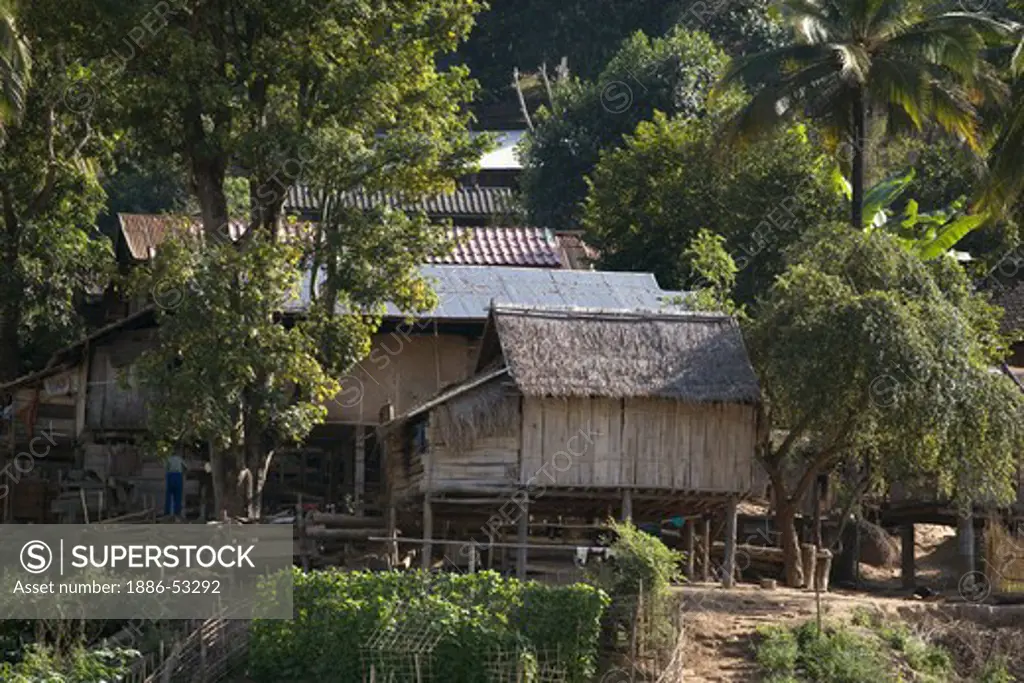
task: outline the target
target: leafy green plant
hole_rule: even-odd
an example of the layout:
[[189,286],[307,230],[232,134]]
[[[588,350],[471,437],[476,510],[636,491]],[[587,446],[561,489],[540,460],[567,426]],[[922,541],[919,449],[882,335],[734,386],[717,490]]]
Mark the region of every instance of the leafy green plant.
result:
[[642,531],[629,522],[617,522],[613,520],[608,522],[615,540],[610,545],[614,561],[596,574],[594,578],[614,599],[621,596],[635,596],[642,592],[655,600],[664,595],[672,582],[680,580],[681,576],[680,566],[685,554],[670,549],[659,539]]
[[16,664],[5,663],[0,665],[0,679],[6,683],[106,683],[118,680],[126,673],[129,663],[140,655],[136,650],[103,648],[88,650],[81,648],[74,649],[64,656],[58,656],[53,649],[38,645],[33,645],[26,648],[21,661]]
[[898,221],[890,220],[896,216],[891,209],[915,179],[916,171],[912,169],[905,173],[897,174],[882,181],[868,190],[865,196],[864,226],[866,231],[883,230],[893,236],[904,248],[925,260],[932,259],[947,253],[968,234],[982,226],[988,219],[987,214],[965,214],[966,198],[959,198],[946,208],[926,213],[920,213],[918,201],[908,200],[902,215]]
[[789,629],[777,626],[759,628],[759,633],[764,639],[756,649],[755,656],[757,662],[769,676],[769,680],[776,681],[781,681],[795,672],[798,658],[800,652],[797,640],[793,632]]
[[[546,665],[564,668],[570,681],[585,681],[594,674],[601,617],[609,599],[601,590],[585,585],[554,587],[508,579],[490,571],[468,575],[385,572],[380,573],[327,571],[305,574],[296,570],[294,594],[295,616],[292,621],[256,620],[253,626],[249,674],[259,683],[314,680],[323,683],[362,682],[367,657],[374,657],[382,679],[390,669],[409,665],[404,654],[417,645],[424,644],[421,666],[444,674],[445,681],[472,682],[487,680],[487,660],[517,653],[524,669],[536,668],[536,658],[543,653]],[[399,643],[392,652],[386,643]]]

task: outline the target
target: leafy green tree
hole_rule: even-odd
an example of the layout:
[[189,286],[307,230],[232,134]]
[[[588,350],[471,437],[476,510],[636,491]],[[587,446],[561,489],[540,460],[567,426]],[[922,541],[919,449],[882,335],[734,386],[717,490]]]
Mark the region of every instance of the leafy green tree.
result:
[[542,0],[493,0],[486,11],[481,12],[467,43],[458,51],[461,57],[480,81],[489,100],[510,89],[513,69],[531,70],[543,64],[553,67],[565,57],[570,71],[581,78],[590,79],[598,75],[624,39],[638,30],[655,37],[668,31],[683,9],[679,0],[572,0],[555,3]]
[[[189,261],[179,250],[154,263],[147,280],[155,291],[188,291],[175,311],[161,316],[166,342],[143,376],[148,385],[173,393],[152,404],[152,427],[165,446],[200,438],[212,445],[219,497],[235,510],[257,512],[263,478],[276,444],[301,437],[323,414],[313,407],[328,389],[327,377],[338,377],[365,352],[383,300],[421,304],[428,288],[417,276],[417,268],[441,240],[424,218],[383,209],[361,213],[328,201],[315,227],[305,232],[303,267],[319,274],[303,284],[306,318],[297,332],[272,331],[299,264],[292,256],[268,245],[284,238],[286,219],[282,208],[289,188],[300,181],[325,198],[353,189],[413,198],[445,191],[475,163],[487,142],[469,136],[467,103],[476,89],[463,67],[438,71],[437,60],[464,40],[481,5],[474,0],[304,0],[284,3],[265,0],[233,0],[214,4],[189,0],[160,5],[161,11],[126,0],[79,8],[97,29],[92,47],[119,98],[117,104],[139,149],[161,159],[181,159],[199,209],[206,252]],[[200,372],[213,348],[223,353],[223,377],[203,384],[186,372],[161,374],[162,361]],[[241,203],[249,223],[234,261],[222,247],[232,206]],[[246,321],[263,341],[226,340],[199,326],[229,320]],[[273,278],[266,295],[228,296],[213,285],[218,275],[234,286]],[[126,54],[107,55],[108,49],[126,36],[132,41]],[[282,394],[291,383],[301,387],[292,410]],[[240,431],[227,434],[222,430],[236,418],[242,419]],[[188,286],[189,278],[207,278],[197,290]]]
[[[300,178],[325,191],[357,188],[401,194],[437,193],[451,186],[451,178],[478,157],[482,142],[472,142],[465,132],[469,114],[461,108],[475,90],[463,67],[440,72],[435,67],[437,56],[452,51],[467,34],[479,5],[473,0],[351,2],[344,0],[306,0],[284,3],[261,0],[214,3],[183,0],[155,8],[127,0],[121,0],[82,10],[98,29],[92,49],[114,73],[108,86],[116,91],[126,124],[145,150],[161,158],[180,157],[188,171],[190,187],[199,204],[204,232],[209,236],[224,235],[229,213],[225,181],[230,174],[248,180],[251,226],[275,233],[283,226],[282,208],[287,190]],[[111,56],[110,45],[124,47]]]
[[628,39],[595,81],[569,79],[555,83],[552,106],[541,109],[535,130],[528,136],[524,151],[524,172],[522,184],[526,208],[531,222],[555,229],[574,229],[578,227],[587,190],[586,177],[594,170],[602,153],[618,148],[642,121],[650,120],[656,111],[684,118],[700,118],[708,115],[707,95],[727,65],[727,57],[706,34],[678,27],[666,37],[651,39],[639,32]]
[[75,47],[61,25],[54,23],[55,6],[43,0],[23,6],[15,40],[33,55],[32,79],[22,95],[23,117],[8,120],[0,158],[0,380],[8,380],[40,363],[80,332],[82,323],[76,307],[85,292],[103,289],[112,263],[109,241],[94,239],[95,221],[105,199],[97,175],[109,152],[109,138],[92,115],[72,112],[62,100],[68,86],[83,66],[71,60]]
[[925,475],[935,480],[939,495],[950,495],[961,503],[975,501],[1003,505],[1014,497],[1013,483],[1024,436],[1019,419],[1024,397],[1011,381],[990,371],[1006,352],[997,335],[999,311],[973,290],[962,268],[949,257],[923,263],[885,234],[850,231],[835,225],[810,239],[755,311],[745,335],[764,391],[764,424],[783,437],[765,440],[759,457],[771,480],[786,563],[787,581],[801,586],[800,553],[794,522],[797,507],[817,477],[847,463],[871,462],[873,469],[892,482]]
[[622,149],[606,153],[593,173],[583,219],[589,241],[601,252],[601,267],[617,270],[640,270],[654,272],[663,288],[684,289],[692,287],[696,275],[692,254],[686,251],[703,228],[709,228],[725,239],[724,245],[736,260],[737,302],[751,304],[784,268],[782,254],[806,229],[826,216],[838,218],[841,207],[829,173],[831,161],[820,153],[802,125],[774,135],[731,155],[720,154],[716,122],[712,119],[669,119],[657,114],[653,121],[641,123]]
[[724,86],[773,78],[736,115],[731,126],[733,136],[742,139],[773,128],[796,114],[812,117],[838,141],[848,141],[852,151],[851,183],[852,187],[851,225],[862,226],[872,121],[884,122],[890,134],[907,129],[920,130],[925,122],[931,122],[978,147],[979,142],[978,119],[975,102],[1000,88],[981,52],[995,38],[1003,39],[1009,29],[991,18],[964,12],[944,13],[935,4],[921,0],[888,0],[858,1],[788,0],[783,4],[797,32],[793,45],[738,59],[721,81]]
[[137,292],[161,291],[157,345],[144,354],[138,377],[148,397],[150,432],[159,450],[165,453],[186,444],[207,443],[213,468],[216,509],[255,516],[260,513],[262,489],[276,448],[302,441],[326,415],[325,405],[339,390],[336,376],[369,353],[371,336],[379,325],[385,301],[411,311],[426,309],[436,302],[428,284],[417,273],[416,266],[448,247],[444,229],[423,227],[410,218],[379,224],[371,220],[352,225],[337,247],[346,257],[339,265],[346,278],[336,316],[310,306],[304,280],[302,244],[275,242],[259,233],[241,249],[226,243],[201,243],[185,236],[162,246],[150,268],[137,271],[132,284]]
[[743,2],[723,2],[719,0],[682,0],[678,16],[678,22],[690,28],[704,31],[732,57],[758,53],[783,46],[788,38],[785,25],[773,10],[771,0],[747,0]]

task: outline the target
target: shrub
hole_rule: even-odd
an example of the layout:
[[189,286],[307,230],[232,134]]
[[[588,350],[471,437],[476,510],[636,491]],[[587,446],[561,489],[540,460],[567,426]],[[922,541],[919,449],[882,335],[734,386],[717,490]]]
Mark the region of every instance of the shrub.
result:
[[615,538],[611,545],[614,561],[596,576],[597,582],[615,599],[621,596],[636,596],[642,591],[656,599],[664,595],[671,583],[681,579],[680,564],[684,558],[684,554],[670,549],[659,539],[640,530],[631,523],[610,521],[610,525]]
[[800,652],[797,640],[793,632],[785,627],[772,626],[758,630],[764,639],[756,651],[756,661],[765,670],[770,680],[779,681],[791,676],[795,672],[798,658]]
[[[360,683],[369,657],[378,665],[380,680],[387,679],[388,669],[408,666],[406,655],[419,644],[424,648],[422,667],[454,683],[487,681],[487,661],[518,652],[525,659],[545,658],[547,664],[565,668],[568,681],[585,681],[594,673],[601,615],[609,600],[601,590],[585,585],[554,587],[504,578],[490,571],[471,575],[385,572],[381,573],[328,571],[305,574],[296,570],[294,592],[295,618],[291,621],[257,620],[253,623],[249,674],[260,683],[295,681],[326,683]],[[393,641],[394,653],[384,646]],[[375,638],[378,646],[368,647]]]

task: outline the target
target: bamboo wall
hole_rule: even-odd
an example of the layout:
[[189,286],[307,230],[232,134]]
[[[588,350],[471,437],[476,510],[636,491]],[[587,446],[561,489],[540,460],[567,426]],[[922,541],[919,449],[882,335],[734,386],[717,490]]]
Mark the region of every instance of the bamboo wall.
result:
[[328,402],[328,421],[358,424],[378,424],[381,407],[390,402],[394,406],[395,414],[400,415],[427,401],[445,387],[463,381],[471,375],[476,356],[477,343],[463,336],[442,334],[437,336],[420,332],[414,335],[397,331],[374,337],[372,349],[368,357],[359,362],[341,381],[342,391],[335,400]]
[[[661,399],[524,398],[521,484],[537,475],[542,483],[554,479],[552,486],[668,489],[682,491],[749,492],[752,485],[756,436],[755,411],[752,406],[729,404],[690,404]],[[563,456],[555,457],[560,451],[572,455],[570,466]]]
[[[754,407],[729,404],[699,405],[652,399],[621,400],[594,398],[557,399],[523,397],[521,419],[478,436],[468,447],[452,448],[439,428],[439,406],[427,415],[428,452],[406,456],[405,425],[388,434],[387,479],[396,500],[428,492],[464,493],[532,485],[563,488],[651,489],[700,492],[748,493],[753,483],[756,432]],[[519,414],[519,402],[510,399],[499,409]]]

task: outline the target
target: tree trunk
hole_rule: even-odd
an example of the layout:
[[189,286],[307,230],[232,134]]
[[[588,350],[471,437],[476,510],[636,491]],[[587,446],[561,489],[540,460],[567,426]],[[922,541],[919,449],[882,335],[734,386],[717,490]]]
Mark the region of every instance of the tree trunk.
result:
[[18,378],[21,362],[19,333],[23,311],[22,304],[24,293],[18,262],[21,232],[19,223],[10,197],[5,190],[3,196],[4,230],[2,238],[2,272],[0,272],[0,383]]
[[778,530],[783,551],[785,581],[788,586],[794,588],[801,588],[804,584],[802,553],[795,523],[797,508],[796,502],[785,500],[780,497],[776,507],[775,523]]
[[864,229],[864,210],[866,175],[867,116],[863,90],[859,88],[854,93],[852,130],[853,136],[852,183],[852,206],[851,210],[853,229],[858,230]]
[[192,155],[192,170],[194,189],[200,207],[204,237],[211,242],[230,240],[228,204],[224,190],[225,172],[225,164],[219,159],[202,158]]

